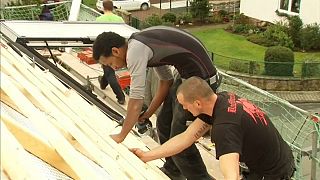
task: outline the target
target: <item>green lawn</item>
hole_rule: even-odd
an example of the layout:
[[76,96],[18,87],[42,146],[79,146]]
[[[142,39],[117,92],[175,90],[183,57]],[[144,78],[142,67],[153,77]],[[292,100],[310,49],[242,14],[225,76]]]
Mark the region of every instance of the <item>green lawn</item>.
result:
[[96,9],[96,0],[84,0],[81,2],[87,6],[92,7],[90,8]]
[[[190,32],[200,39],[204,44],[209,51],[226,56],[235,58],[248,60],[259,61],[263,61],[264,57],[264,53],[267,48],[250,42],[243,36],[230,33],[222,29],[209,28],[205,28],[201,29],[198,28],[194,30],[190,30]],[[301,62],[307,59],[317,60],[320,61],[320,52],[310,53],[295,52],[295,62]]]

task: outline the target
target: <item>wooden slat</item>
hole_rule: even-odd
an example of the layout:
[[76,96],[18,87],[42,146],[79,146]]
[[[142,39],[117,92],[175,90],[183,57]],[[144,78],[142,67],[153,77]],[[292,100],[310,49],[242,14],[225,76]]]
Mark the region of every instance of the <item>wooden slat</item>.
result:
[[1,101],[9,106],[13,109],[21,114],[23,113],[20,111],[20,110],[10,98],[1,90],[0,93]]
[[48,141],[32,131],[23,126],[15,120],[9,115],[1,108],[1,119],[11,132],[23,147],[25,149],[32,154],[36,156],[49,164],[67,175],[74,179],[79,179],[79,178],[70,167],[55,150],[56,149],[52,148]]
[[[120,166],[122,166],[123,171],[125,171],[129,174],[135,173],[136,175],[133,177],[137,176],[136,172],[140,172],[141,176],[145,178],[149,178],[155,175],[153,171],[149,174],[135,162],[136,163],[130,163],[132,160],[132,158],[136,158],[133,154],[126,149],[121,155],[118,150],[121,146],[117,144],[110,138],[108,133],[101,134],[97,136],[96,133],[99,132],[99,129],[105,132],[109,132],[105,130],[111,127],[111,128],[116,126],[117,124],[109,120],[109,122],[104,114],[102,114],[103,124],[102,124],[96,113],[91,110],[92,106],[88,104],[88,102],[83,99],[76,93],[72,90],[69,92],[74,95],[73,98],[61,99],[70,107],[74,110],[74,116],[76,113],[79,117],[72,118],[77,125],[82,128],[91,139],[95,139],[101,149],[105,152],[109,154],[113,154],[113,157],[118,161]],[[48,74],[46,76],[52,84],[54,82],[53,78]],[[61,111],[65,111],[69,108],[60,106],[59,107]],[[64,94],[57,95],[61,98],[63,98]],[[107,149],[109,143],[112,147]],[[132,165],[128,167],[128,163]],[[89,106],[83,106],[87,104]],[[69,114],[73,114],[70,111]],[[138,160],[140,163],[142,161]],[[88,115],[92,114],[93,116]],[[92,126],[90,127],[86,125]],[[84,122],[80,121],[83,120]],[[94,131],[91,130],[94,129]]]
[[[107,135],[109,135],[111,131],[111,130],[118,124],[111,121],[105,121],[106,116],[100,111],[99,110],[94,113],[92,111],[93,106],[89,105],[87,101],[86,101],[82,98],[76,93],[72,90],[69,91],[69,96],[73,98],[74,99],[67,99],[62,101],[67,102],[71,104],[68,106],[73,108],[73,109],[77,108],[76,111],[81,117],[87,117],[84,119],[87,119],[91,121],[85,123],[92,125],[95,130],[95,131],[99,131],[103,134],[100,135],[104,137],[110,137]],[[150,163],[147,164],[151,165],[152,172],[153,171],[155,171],[163,178],[167,178],[155,165],[154,167],[154,162]],[[44,75],[53,85],[61,82],[59,82],[49,74]],[[135,143],[135,148],[139,144],[142,149],[146,149],[144,144],[139,141],[139,143]],[[125,159],[132,159],[127,156],[129,155],[132,156],[132,153],[128,154],[126,149],[123,156],[128,157]],[[141,163],[142,162],[138,158],[138,162],[131,163],[134,165],[132,166],[137,166],[137,163]],[[64,88],[65,89],[61,91],[68,91],[68,89]],[[59,106],[62,111],[66,108],[62,108]],[[107,141],[110,143],[115,143],[112,141]],[[140,173],[142,173],[146,174],[147,173],[143,171]],[[79,119],[75,122],[79,123]],[[147,171],[151,171],[149,167]],[[64,96],[60,94],[59,97],[60,97]],[[128,135],[134,137],[132,136],[134,135],[130,134]],[[134,155],[133,157],[135,159],[137,159]],[[144,164],[140,164],[140,165],[145,166]],[[132,138],[136,140],[138,139],[136,138]],[[97,116],[98,114],[102,116]],[[141,168],[138,169],[141,171]],[[100,119],[97,117],[101,117]],[[150,173],[154,174],[154,172]],[[161,163],[163,163],[162,160]],[[155,163],[158,164],[160,163]]]
[[3,180],[9,180],[9,178],[5,171],[3,169],[1,165],[1,175],[0,179]]
[[36,108],[34,106],[14,85],[10,77],[5,74],[1,72],[1,88],[16,104],[23,113],[27,115],[41,133],[43,133],[48,139],[50,143],[64,159],[71,167],[80,178],[89,179],[87,178],[100,179],[108,179],[108,177],[104,177],[101,175],[96,173],[92,166],[89,166],[79,155],[79,154],[72,146],[59,132],[52,124],[48,122],[47,117]]
[[[86,115],[90,117],[87,118],[91,120],[95,119],[94,123],[90,123],[94,129],[98,129],[102,127],[103,127],[108,130],[108,126],[115,127],[116,123],[113,122],[112,124],[108,123],[104,120],[104,114],[99,110],[94,108],[87,102],[83,99],[79,97],[79,96],[75,91],[71,90],[70,89],[69,95],[70,101],[67,102],[71,102],[75,103],[71,106],[78,106],[78,112],[83,112],[84,114],[82,115]],[[147,176],[149,179],[154,174],[159,177],[164,178],[169,178],[163,174],[160,170],[151,163],[147,163],[147,164],[144,163],[134,155],[132,153],[128,152],[128,147],[118,146],[114,146],[118,149],[115,150],[124,156],[129,157],[131,158],[127,158],[130,162],[132,164],[137,166],[138,167],[145,167],[137,171],[142,171],[142,173],[144,172]],[[145,149],[145,145],[131,134],[129,134],[126,138],[130,138],[132,142],[134,142],[135,146],[133,147],[139,147],[143,149]],[[103,137],[107,136],[112,132],[108,132],[104,130],[105,131],[97,132],[103,136]],[[113,140],[109,143],[115,143]]]
[[20,180],[26,179],[27,180],[41,179],[45,179],[45,175],[38,171],[37,170],[33,163],[31,162],[29,157],[27,153],[7,128],[5,124],[1,121],[1,167],[11,179]]

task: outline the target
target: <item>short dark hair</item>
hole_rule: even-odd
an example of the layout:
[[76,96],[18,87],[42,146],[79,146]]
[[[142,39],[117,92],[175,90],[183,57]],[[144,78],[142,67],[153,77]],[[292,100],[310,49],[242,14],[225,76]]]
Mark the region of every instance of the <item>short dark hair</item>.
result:
[[93,44],[93,58],[97,61],[99,60],[100,56],[105,56],[107,57],[111,55],[112,48],[115,47],[119,48],[120,47],[124,45],[125,45],[125,38],[116,33],[112,32],[104,32],[100,34],[99,34]]
[[113,9],[113,2],[110,0],[104,0],[103,3],[104,10],[112,11]]

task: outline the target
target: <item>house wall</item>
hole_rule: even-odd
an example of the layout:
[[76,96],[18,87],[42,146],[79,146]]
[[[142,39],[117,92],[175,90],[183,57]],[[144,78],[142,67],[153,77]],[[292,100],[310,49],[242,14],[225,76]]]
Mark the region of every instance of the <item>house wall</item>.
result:
[[315,23],[320,24],[320,0],[301,0],[301,12],[304,12],[300,14],[300,18],[303,20],[304,24],[308,24]]
[[[276,21],[280,21],[283,17],[279,17],[276,13],[277,8],[278,9],[280,0],[241,0],[240,3],[240,13],[242,13],[247,16],[265,21],[274,23]],[[316,23],[320,24],[320,0],[301,0],[300,9],[300,17],[305,25],[306,24]]]

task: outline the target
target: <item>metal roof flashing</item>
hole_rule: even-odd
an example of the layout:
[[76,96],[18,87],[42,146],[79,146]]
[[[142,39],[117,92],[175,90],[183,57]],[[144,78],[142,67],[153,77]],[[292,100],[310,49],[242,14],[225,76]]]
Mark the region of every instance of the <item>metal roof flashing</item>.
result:
[[83,21],[71,22],[66,21],[62,22],[42,21],[2,21],[1,24],[1,28],[0,32],[14,42],[25,43],[30,47],[47,47],[46,42],[49,47],[76,47],[91,46],[97,36],[103,32],[107,32],[111,31],[117,33],[122,36],[126,38],[130,37],[132,33],[140,31],[124,23],[103,23]]

